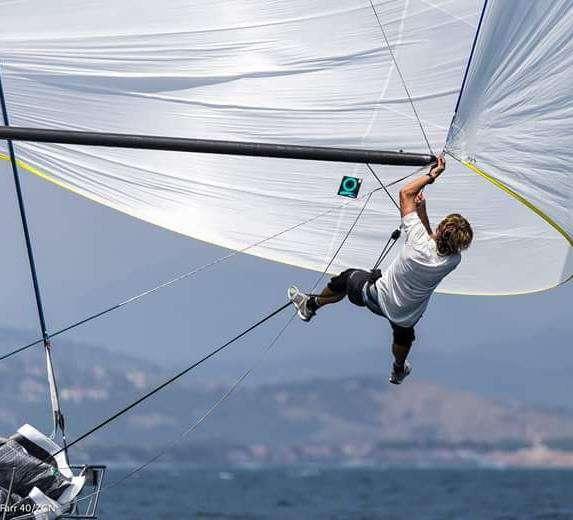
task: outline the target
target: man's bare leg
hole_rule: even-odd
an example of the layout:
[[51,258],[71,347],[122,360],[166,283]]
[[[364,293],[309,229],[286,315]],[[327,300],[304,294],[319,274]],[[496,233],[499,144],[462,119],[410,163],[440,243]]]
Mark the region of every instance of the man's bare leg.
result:
[[346,294],[333,291],[329,287],[325,287],[323,291],[318,295],[313,295],[311,299],[311,304],[315,310],[323,306],[339,302],[345,298]]
[[352,274],[355,270],[348,269],[337,276],[333,277],[320,294],[311,295],[303,293],[295,286],[289,287],[287,294],[289,298],[298,310],[299,317],[304,321],[310,321],[320,307],[336,303],[344,299],[347,295],[349,279]]

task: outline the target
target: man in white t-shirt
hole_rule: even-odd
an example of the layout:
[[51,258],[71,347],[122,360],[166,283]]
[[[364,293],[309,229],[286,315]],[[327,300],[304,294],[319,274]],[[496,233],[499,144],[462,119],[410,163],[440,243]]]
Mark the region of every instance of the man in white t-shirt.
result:
[[369,309],[373,312],[387,318],[393,328],[393,342],[392,349],[395,360],[389,382],[399,385],[412,370],[406,359],[415,338],[414,327],[426,308],[433,292],[444,277],[456,268],[461,259],[460,252],[470,246],[473,236],[472,228],[465,218],[458,214],[449,214],[433,232],[428,219],[425,200],[422,191],[426,186],[433,183],[445,169],[445,158],[440,156],[436,165],[432,167],[429,173],[413,180],[400,191],[400,205],[402,220],[402,229],[406,237],[404,246],[385,272],[371,273],[357,269],[349,269],[332,278],[320,295],[306,295],[293,286],[289,287],[288,296],[298,310],[299,318],[308,322],[320,307],[338,302],[347,296],[352,303]]

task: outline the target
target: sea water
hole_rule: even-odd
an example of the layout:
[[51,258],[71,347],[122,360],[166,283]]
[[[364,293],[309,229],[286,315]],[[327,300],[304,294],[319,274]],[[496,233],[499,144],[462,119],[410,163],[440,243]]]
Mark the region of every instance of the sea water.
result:
[[[573,520],[573,470],[425,469],[320,468],[310,467],[258,469],[201,469],[152,467],[116,487],[107,489],[101,496],[100,518],[104,520],[117,519],[297,519],[414,519],[418,520],[477,519],[504,519]],[[116,469],[109,472],[107,482],[111,483],[129,471]]]

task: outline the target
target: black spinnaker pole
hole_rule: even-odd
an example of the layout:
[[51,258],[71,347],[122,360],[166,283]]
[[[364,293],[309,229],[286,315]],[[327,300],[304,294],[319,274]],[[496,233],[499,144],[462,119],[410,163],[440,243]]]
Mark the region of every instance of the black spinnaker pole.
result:
[[16,127],[11,127],[7,125],[0,128],[0,139],[20,141],[126,148],[230,155],[337,162],[408,166],[424,166],[436,162],[436,157],[430,154],[410,153],[399,151],[384,151],[361,149],[307,146],[284,144],[200,139],[133,134],[125,134]]
[[[53,367],[50,339],[47,328],[41,296],[27,219],[20,181],[16,156],[13,144],[11,140],[7,140],[8,149],[17,196],[19,211],[21,219],[32,280],[40,325],[46,356],[47,370],[50,389],[50,396],[53,413],[54,437],[58,430],[61,431],[64,447],[66,447],[65,427],[65,420],[60,405],[57,384]],[[9,119],[6,101],[3,87],[1,73],[0,75],[0,103],[4,125],[9,128]]]

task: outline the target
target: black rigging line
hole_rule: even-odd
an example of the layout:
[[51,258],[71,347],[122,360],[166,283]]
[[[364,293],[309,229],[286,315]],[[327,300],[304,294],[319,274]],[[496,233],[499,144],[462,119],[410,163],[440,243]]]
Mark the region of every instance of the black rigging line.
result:
[[[289,306],[292,302],[287,302],[227,342],[214,350],[196,362],[156,387],[116,413],[76,439],[68,444],[68,448],[74,445],[116,419],[142,402],[161,390],[235,342],[273,317],[281,312]],[[380,187],[370,192],[366,198],[365,202],[353,222],[319,279],[315,284],[315,287],[321,278],[326,274],[353,231],[366,208],[373,194],[380,190]]]
[[[287,302],[268,314],[252,325],[183,370],[168,379],[101,422],[63,447],[52,456],[65,452],[72,447],[112,422],[179,379],[222,351],[290,306],[292,302]],[[312,290],[316,287],[322,278],[326,274],[358,223],[374,193],[380,191],[384,186],[372,190],[366,197],[364,203],[344,237],[325,268],[315,283]],[[252,371],[254,367],[247,371],[225,395],[208,410],[207,414],[200,418],[201,422],[207,418],[234,390]],[[291,318],[271,343],[267,350],[271,348],[290,324]],[[394,184],[414,174],[414,171],[400,179],[394,181],[388,185]],[[381,256],[382,260],[388,253],[391,247],[384,251]],[[395,236],[393,232],[391,239]]]
[[414,103],[413,98],[408,87],[403,74],[399,66],[393,50],[382,24],[378,13],[374,5],[373,0],[369,0],[371,6],[379,26],[393,62],[401,80],[404,89],[406,93],[419,126],[429,151],[431,155],[434,155],[430,142],[423,125]]
[[[275,345],[296,316],[296,310],[263,351],[260,358],[238,378],[232,384],[222,396],[218,399],[194,422],[175,439],[164,448],[152,457],[117,480],[104,487],[104,489],[113,489],[142,471],[146,469],[176,446],[182,442],[184,438],[194,431],[220,406],[234,393],[244,380],[248,378],[254,371],[262,360],[262,359]],[[81,498],[82,501],[93,495],[91,494]]]
[[[219,347],[207,354],[202,358],[185,369],[176,374],[122,409],[98,424],[52,455],[52,457],[73,446],[112,422],[184,375],[188,373],[241,338],[290,306],[292,302],[289,302],[279,307]],[[328,271],[337,256],[350,236],[367,206],[373,194],[381,190],[383,188],[376,188],[367,195],[365,202],[355,218],[352,224],[324,270],[316,281],[312,289],[314,290],[322,278]],[[200,420],[201,422],[207,418],[234,390],[252,371],[253,367],[239,379],[236,383],[219,401],[214,404]],[[294,314],[291,318],[271,343],[267,349],[268,351],[279,338],[286,329],[292,320]],[[397,179],[388,185],[394,184],[414,174],[414,171],[400,179]],[[87,499],[90,495],[81,498]],[[40,463],[47,462],[43,459]],[[192,425],[191,430],[195,428]]]
[[[226,348],[284,310],[291,305],[291,302],[287,302],[262,318],[223,344],[204,356],[199,360],[173,376],[143,395],[135,401],[131,403],[69,443],[67,447],[70,448],[118,418],[141,403],[157,393],[167,386],[174,382]],[[62,449],[52,455],[52,457],[62,452]]]
[[[115,304],[103,310],[93,314],[55,331],[50,334],[51,338],[55,337],[95,320],[136,301],[185,279],[192,277],[209,268],[217,265],[236,256],[307,224],[337,210],[347,206],[347,202],[334,208],[331,208],[251,244],[241,249],[232,252],[187,272],[170,279],[158,285]],[[0,362],[22,352],[42,343],[44,338],[40,338],[20,347],[15,348],[8,352],[0,356]],[[392,199],[392,195],[385,189],[402,181],[416,173],[420,169],[417,169],[408,174],[389,183],[385,186],[376,174],[373,174]]]
[[392,195],[387,188],[388,188],[422,171],[426,167],[422,167],[414,170],[408,174],[385,185],[380,178],[373,169],[370,164],[366,165],[375,178],[379,183],[393,203],[400,212],[400,206]]
[[[244,380],[252,374],[263,358],[274,346],[292,322],[296,315],[295,311],[262,352],[261,357],[236,380],[227,391],[208,408],[202,415],[167,446],[148,460],[142,464],[108,485],[103,489],[112,489],[120,485],[151,465],[183,440],[188,435],[194,431],[221,405],[231,396]],[[373,194],[380,191],[381,187],[373,190],[367,195],[364,203],[341,242],[324,269],[317,278],[309,292],[313,292],[327,272],[347,241],[365,210]],[[85,500],[90,498],[94,494],[90,494],[80,499]],[[394,182],[399,182],[400,179]]]
[[379,183],[386,193],[396,208],[400,211],[400,207],[393,196],[392,195],[376,173],[370,165],[371,164],[366,165],[375,178]]
[[387,256],[393,247],[397,242],[401,235],[400,229],[398,228],[392,233],[382,250],[382,251],[371,271],[378,269],[381,264]]
[[[331,208],[262,239],[243,248],[232,252],[187,272],[170,279],[158,285],[100,311],[51,333],[50,337],[55,337],[78,327],[139,300],[162,289],[188,278],[192,277],[207,269],[248,251],[280,236],[320,218],[347,205],[347,203],[343,203],[335,208]],[[38,339],[23,346],[14,349],[0,356],[1,361],[22,352],[43,342],[43,339]]]
[[[276,309],[228,341],[186,368],[143,395],[135,401],[120,410],[68,444],[68,449],[115,420],[133,408],[149,398],[197,367],[261,325],[290,306],[291,302],[289,301]],[[326,273],[339,253],[354,229],[365,210],[373,194],[380,190],[379,188],[370,192],[366,198],[365,202],[335,253],[325,269]]]
[[[370,164],[366,164],[370,171],[381,186],[399,212],[401,212],[401,208],[387,188],[410,177],[411,176],[423,170],[423,168],[419,168],[400,178],[385,185],[373,169]],[[401,235],[401,231],[398,227],[392,233],[382,250],[376,262],[371,270],[373,272],[377,270],[397,242]]]

